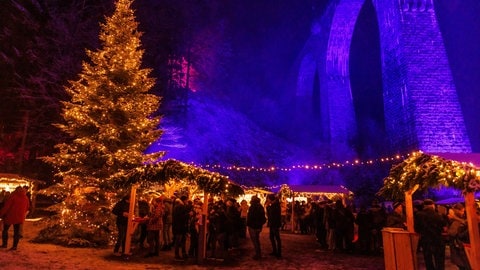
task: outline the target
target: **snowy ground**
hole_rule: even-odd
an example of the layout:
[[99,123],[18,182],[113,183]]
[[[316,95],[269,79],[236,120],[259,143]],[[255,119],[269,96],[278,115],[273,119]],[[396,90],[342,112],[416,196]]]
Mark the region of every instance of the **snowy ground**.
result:
[[[268,236],[268,228],[262,232],[262,249],[264,253],[262,260],[258,261],[252,260],[253,249],[248,239],[244,240],[238,249],[229,251],[229,257],[225,262],[207,261],[201,265],[196,264],[194,260],[190,259],[185,262],[174,262],[173,257],[173,251],[162,251],[159,257],[144,258],[146,250],[135,250],[130,258],[113,257],[112,248],[104,249],[82,248],[69,248],[53,245],[32,243],[28,240],[33,238],[41,227],[35,222],[26,222],[24,230],[24,236],[21,240],[17,251],[0,250],[0,269],[26,269],[30,270],[39,269],[126,269],[130,270],[141,269],[266,269],[320,269],[324,270],[335,269],[341,270],[346,269],[368,269],[377,270],[384,269],[383,256],[366,256],[341,254],[318,250],[318,247],[313,236],[286,233],[282,233],[282,239],[284,248],[282,260],[268,255],[271,251]],[[447,270],[456,268],[447,264]],[[424,268],[420,261],[420,270]],[[9,246],[11,246],[11,236]]]

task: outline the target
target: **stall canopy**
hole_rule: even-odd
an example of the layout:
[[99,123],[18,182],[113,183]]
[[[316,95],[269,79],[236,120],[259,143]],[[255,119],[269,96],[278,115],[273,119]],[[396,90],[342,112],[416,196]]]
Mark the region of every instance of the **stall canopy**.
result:
[[297,193],[303,193],[311,195],[337,194],[344,194],[348,195],[353,194],[351,191],[344,187],[340,185],[291,185],[289,186],[288,186],[291,191]]
[[37,184],[43,184],[44,182],[38,180],[30,179],[26,177],[17,174],[1,173],[0,174],[0,190],[10,191],[10,192],[14,190],[18,186],[28,186],[30,190],[31,192],[32,190],[34,185]]
[[284,194],[290,197],[317,197],[325,199],[333,199],[339,196],[345,198],[354,194],[345,187],[340,185],[282,185],[279,192]]
[[480,167],[480,153],[426,153],[434,156],[438,156],[447,160],[452,160],[460,162],[472,163],[476,167]]

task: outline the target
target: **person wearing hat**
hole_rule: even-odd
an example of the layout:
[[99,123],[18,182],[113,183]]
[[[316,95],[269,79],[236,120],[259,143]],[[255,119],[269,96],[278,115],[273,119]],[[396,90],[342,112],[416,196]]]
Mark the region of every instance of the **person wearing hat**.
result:
[[403,204],[400,202],[396,202],[394,203],[393,204],[393,212],[388,215],[387,218],[386,223],[386,227],[397,228],[406,229],[406,218],[403,211]]
[[414,227],[416,232],[420,234],[420,244],[422,248],[425,264],[427,270],[445,269],[445,241],[442,234],[447,226],[446,218],[437,212],[433,200],[429,199],[425,199],[423,203],[423,209],[416,214]]
[[465,270],[470,269],[469,263],[464,248],[463,243],[468,242],[468,227],[467,222],[465,216],[465,207],[460,203],[456,203],[452,208],[451,214],[448,216],[450,224],[447,231],[449,238],[450,254],[450,258],[451,262],[457,266],[461,270]]

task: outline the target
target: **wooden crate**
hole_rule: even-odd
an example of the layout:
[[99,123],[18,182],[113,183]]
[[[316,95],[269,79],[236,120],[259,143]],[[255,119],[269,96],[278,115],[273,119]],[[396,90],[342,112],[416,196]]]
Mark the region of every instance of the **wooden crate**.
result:
[[385,270],[413,270],[418,269],[417,259],[416,254],[419,237],[419,235],[415,233],[411,233],[407,231],[401,229],[395,228],[384,228],[382,231],[384,252]]

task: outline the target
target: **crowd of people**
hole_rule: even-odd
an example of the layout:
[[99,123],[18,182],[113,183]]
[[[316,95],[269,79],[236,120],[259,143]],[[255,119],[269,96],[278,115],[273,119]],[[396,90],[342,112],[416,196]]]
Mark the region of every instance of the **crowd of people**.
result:
[[[248,235],[252,242],[255,252],[254,260],[262,257],[259,236],[267,220],[270,231],[270,237],[272,244],[272,250],[271,255],[281,259],[281,248],[280,229],[282,225],[282,220],[280,203],[275,195],[270,195],[266,204],[262,205],[260,199],[254,195],[249,202],[243,200],[239,202],[231,197],[225,200],[211,198],[208,202],[206,221],[202,220],[203,203],[200,199],[189,200],[187,196],[171,197],[160,196],[149,200],[140,199],[135,210],[140,219],[135,241],[140,249],[149,249],[145,257],[159,256],[161,251],[168,251],[174,248],[175,260],[182,261],[197,257],[200,228],[205,222],[207,233],[206,242],[208,258],[220,261],[225,259],[229,250],[239,248],[240,239],[246,239]],[[117,239],[113,251],[115,255],[120,256],[125,253],[125,248],[130,202],[129,196],[125,196],[114,205],[112,212],[116,217],[116,223],[118,232]]]
[[[139,228],[137,244],[140,248],[149,249],[145,257],[158,256],[160,252],[174,249],[175,260],[182,261],[192,258],[197,258],[200,227],[204,221],[207,232],[206,244],[207,248],[207,259],[224,260],[230,249],[238,248],[240,239],[250,239],[254,253],[253,260],[262,259],[262,249],[260,241],[260,235],[265,227],[269,228],[269,236],[271,247],[267,247],[271,256],[282,259],[281,231],[289,229],[295,233],[314,235],[321,249],[334,252],[380,255],[383,249],[382,228],[390,227],[406,230],[406,221],[404,205],[400,202],[395,202],[386,207],[375,199],[368,208],[364,206],[357,209],[351,205],[346,205],[344,200],[326,200],[288,203],[282,198],[271,193],[262,204],[260,197],[253,196],[249,202],[243,200],[239,202],[232,198],[224,200],[220,199],[208,201],[206,220],[202,221],[203,202],[199,199],[189,200],[187,196],[171,197],[160,196],[149,201],[139,200],[137,213],[144,219]],[[415,205],[415,230],[420,236],[418,249],[423,255],[427,270],[445,268],[445,248],[449,245],[452,262],[461,269],[470,269],[463,247],[463,243],[468,243],[468,231],[463,204],[456,204],[450,207],[436,207],[432,200],[426,199],[420,204]],[[117,214],[118,240],[114,249],[115,254],[121,255],[124,250],[126,227],[130,199],[126,196],[114,206],[113,213]]]

